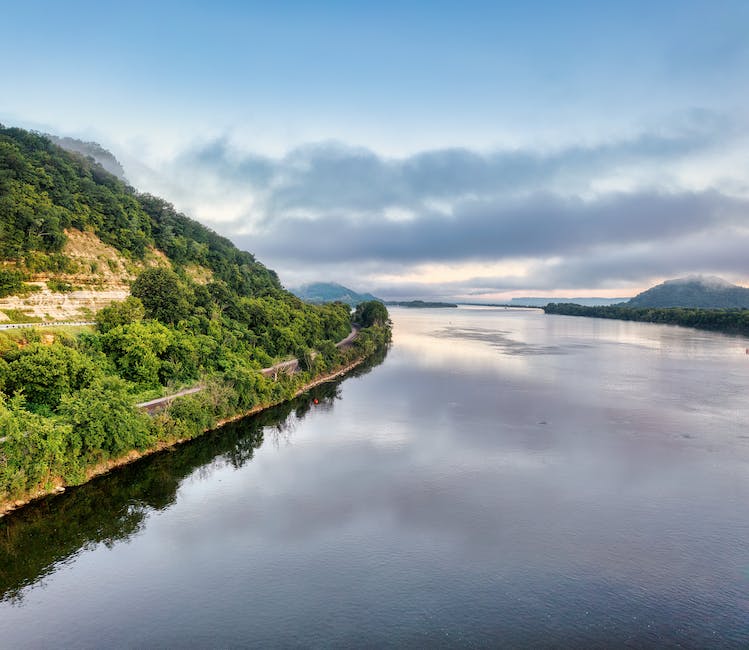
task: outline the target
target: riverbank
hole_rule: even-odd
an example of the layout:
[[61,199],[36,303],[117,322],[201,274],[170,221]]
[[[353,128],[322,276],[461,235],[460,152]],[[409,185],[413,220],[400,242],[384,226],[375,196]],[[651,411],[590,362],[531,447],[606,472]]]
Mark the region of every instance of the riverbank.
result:
[[749,336],[749,309],[713,309],[691,308],[642,308],[619,306],[584,306],[568,303],[551,303],[543,308],[546,314],[574,316],[675,325],[739,336]]
[[[203,430],[202,434],[214,431],[228,424],[254,415],[296,398],[319,385],[342,377],[365,362],[371,354],[365,353],[339,368],[314,378],[302,385],[289,397],[262,403],[234,415],[220,419],[211,426]],[[190,436],[166,440],[162,440],[143,450],[134,449],[116,458],[112,458],[92,466],[86,470],[85,477],[78,485],[86,483],[97,477],[134,462],[140,459],[169,449],[193,440],[199,436]],[[45,488],[32,491],[20,498],[0,501],[0,518],[17,510],[39,499],[64,492],[69,487],[62,478],[53,481]]]

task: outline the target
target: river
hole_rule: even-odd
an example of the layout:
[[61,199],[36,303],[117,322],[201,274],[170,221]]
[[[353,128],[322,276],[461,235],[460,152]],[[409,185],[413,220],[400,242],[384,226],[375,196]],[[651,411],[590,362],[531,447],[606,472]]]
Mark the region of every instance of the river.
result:
[[329,384],[300,399],[31,506],[0,521],[0,647],[558,647],[562,646],[749,647],[749,358],[746,339],[669,326],[546,315],[539,311],[463,307],[438,310],[392,309],[395,342],[382,362],[336,384]]

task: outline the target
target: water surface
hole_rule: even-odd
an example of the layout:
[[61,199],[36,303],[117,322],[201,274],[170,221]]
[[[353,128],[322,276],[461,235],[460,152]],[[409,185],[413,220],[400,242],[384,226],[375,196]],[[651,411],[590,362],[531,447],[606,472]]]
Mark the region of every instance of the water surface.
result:
[[282,408],[242,422],[7,517],[0,524],[0,644],[4,647],[150,647],[521,646],[746,647],[749,641],[749,362],[744,339],[668,326],[543,315],[540,311],[464,308],[456,310],[393,310],[394,344],[381,365]]

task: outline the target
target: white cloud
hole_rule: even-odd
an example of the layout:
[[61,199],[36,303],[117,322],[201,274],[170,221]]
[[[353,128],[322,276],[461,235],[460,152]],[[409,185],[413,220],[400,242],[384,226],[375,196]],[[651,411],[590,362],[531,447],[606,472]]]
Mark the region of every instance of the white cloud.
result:
[[743,262],[731,253],[737,242],[748,243],[743,224],[749,223],[749,185],[745,174],[749,137],[743,122],[694,110],[667,128],[636,134],[627,139],[545,151],[531,148],[482,152],[459,148],[426,151],[398,158],[384,157],[368,149],[329,141],[295,148],[276,158],[244,150],[226,137],[200,142],[154,167],[134,165],[126,169],[135,185],[174,200],[178,208],[227,235],[276,270],[288,285],[325,278],[402,295],[408,291],[441,296],[583,288],[604,290],[635,286],[684,272],[720,272],[737,279],[743,272]]

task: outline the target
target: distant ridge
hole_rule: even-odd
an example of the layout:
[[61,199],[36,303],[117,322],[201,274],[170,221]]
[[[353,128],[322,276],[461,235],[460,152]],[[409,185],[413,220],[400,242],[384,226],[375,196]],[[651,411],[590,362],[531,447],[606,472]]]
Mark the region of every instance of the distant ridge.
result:
[[524,306],[543,307],[551,303],[570,303],[585,306],[603,306],[617,304],[625,302],[629,299],[624,297],[620,298],[581,297],[573,298],[559,298],[555,297],[551,298],[543,297],[518,297],[510,299],[509,306]]
[[410,301],[389,301],[385,304],[389,306],[397,306],[411,308],[456,308],[459,306],[454,303],[435,301],[412,300]]
[[359,293],[342,285],[332,282],[319,282],[307,284],[296,288],[289,289],[290,292],[307,302],[314,303],[342,302],[351,306],[355,306],[361,303],[373,300],[383,302],[381,299],[376,297],[369,293]]
[[713,276],[689,276],[664,282],[641,293],[624,304],[628,307],[641,307],[664,308],[671,307],[717,309],[749,309],[749,288],[742,287],[728,282],[721,278]]

